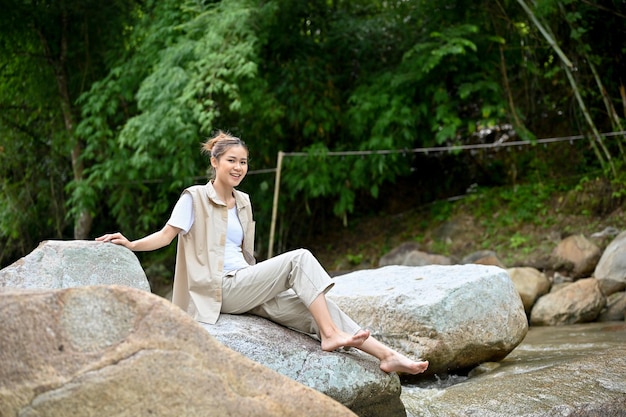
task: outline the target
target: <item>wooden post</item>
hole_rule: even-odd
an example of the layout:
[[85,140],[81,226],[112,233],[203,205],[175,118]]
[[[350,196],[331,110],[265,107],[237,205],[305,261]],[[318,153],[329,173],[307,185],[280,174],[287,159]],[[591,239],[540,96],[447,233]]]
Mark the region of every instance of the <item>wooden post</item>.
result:
[[273,202],[272,215],[270,232],[268,248],[268,259],[273,256],[273,250],[275,230],[276,226],[277,212],[278,203],[280,191],[280,182],[281,176],[282,164],[284,153],[283,151],[279,151],[278,154],[275,181],[274,197]]

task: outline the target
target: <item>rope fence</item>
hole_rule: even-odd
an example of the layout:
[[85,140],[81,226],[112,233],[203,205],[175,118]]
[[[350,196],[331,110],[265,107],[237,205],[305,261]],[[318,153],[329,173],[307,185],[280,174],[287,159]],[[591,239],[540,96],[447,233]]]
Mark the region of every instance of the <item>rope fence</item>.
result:
[[[574,136],[547,138],[534,140],[510,141],[512,142],[502,141],[490,143],[463,145],[455,145],[436,147],[428,147],[408,149],[381,150],[359,151],[335,151],[322,153],[325,156],[363,156],[374,155],[419,153],[427,155],[431,153],[435,154],[440,153],[449,153],[458,151],[462,151],[484,149],[496,149],[518,146],[524,146],[542,144],[550,144],[562,142],[572,142],[589,137],[585,135],[572,135]],[[247,174],[276,172],[275,182],[269,240],[268,245],[268,258],[273,257],[273,246],[274,242],[278,208],[278,203],[280,191],[280,184],[283,161],[285,157],[303,157],[310,156],[312,153],[302,152],[287,152],[279,151],[277,157],[277,165],[275,169],[268,169],[255,171],[251,171]],[[626,131],[610,132],[600,134],[601,137],[609,137],[613,136],[626,135]]]

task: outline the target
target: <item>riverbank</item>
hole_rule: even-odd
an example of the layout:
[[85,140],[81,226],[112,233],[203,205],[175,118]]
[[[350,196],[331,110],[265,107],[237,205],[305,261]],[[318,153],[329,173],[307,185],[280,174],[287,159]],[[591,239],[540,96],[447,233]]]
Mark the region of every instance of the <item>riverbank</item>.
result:
[[623,208],[623,198],[613,192],[611,186],[598,179],[567,187],[535,183],[474,191],[456,199],[444,200],[421,206],[413,205],[406,189],[390,197],[382,211],[373,215],[354,217],[345,228],[339,220],[300,245],[310,248],[329,271],[334,272],[377,267],[380,258],[394,248],[405,242],[417,242],[421,251],[450,257],[458,261],[477,251],[492,250],[506,267],[531,266],[540,268],[561,239],[574,234],[584,234],[603,250],[610,243],[612,236],[591,237],[608,228],[623,230],[626,224],[626,213]]

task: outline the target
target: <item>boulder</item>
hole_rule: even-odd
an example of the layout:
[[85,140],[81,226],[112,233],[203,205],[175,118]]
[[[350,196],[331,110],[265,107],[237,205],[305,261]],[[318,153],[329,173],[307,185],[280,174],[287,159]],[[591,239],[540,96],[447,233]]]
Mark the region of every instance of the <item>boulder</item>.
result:
[[377,339],[408,356],[415,359],[421,358],[431,361],[426,375],[473,367],[485,361],[497,361],[503,358],[521,342],[529,328],[521,299],[506,271],[498,267],[478,265],[459,265],[449,266],[433,265],[424,267],[392,266],[369,270],[357,271],[335,278],[335,286],[326,295],[363,327],[370,329]]
[[550,289],[550,293],[554,293],[572,284],[572,282],[559,282],[557,283],[553,283]]
[[540,271],[531,267],[513,267],[515,268],[506,269],[512,281],[522,300],[526,314],[530,314],[532,307],[538,298],[549,292],[551,284],[548,278]]
[[623,291],[626,287],[626,231],[619,234],[607,247],[604,251],[594,271],[593,276],[599,281],[600,287],[605,295],[609,295],[616,292]]
[[557,325],[583,323],[590,322],[596,319],[606,304],[606,298],[599,287],[598,280],[594,278],[585,278],[577,281],[549,294],[545,295],[537,300],[531,312],[530,319],[531,325]]
[[405,416],[405,408],[400,400],[401,386],[398,374],[388,374],[380,370],[378,360],[356,349],[332,352],[326,352],[321,350],[319,341],[310,336],[291,330],[260,317],[249,315],[234,315],[222,314],[215,325],[202,324],[207,331],[221,343],[255,361],[292,379],[327,395],[341,403],[360,416]]
[[554,264],[553,269],[563,271],[574,278],[590,277],[601,255],[601,251],[599,247],[582,235],[572,235],[562,240],[554,249],[551,255]]
[[144,416],[152,415],[164,417],[199,416],[290,416],[315,415],[354,416],[352,412],[331,398],[250,360],[220,344],[185,313],[165,300],[153,294],[123,286],[93,286],[59,290],[0,289],[0,364],[0,416]]
[[626,314],[626,292],[622,292],[614,293],[607,297],[607,302],[606,306],[602,311],[596,320],[596,321],[600,322],[615,321],[624,321]]
[[93,241],[49,241],[43,242],[29,254],[0,271],[0,287],[58,289],[94,285],[111,285],[115,284],[128,286],[150,292],[150,286],[144,271],[135,254],[125,247],[113,244]]
[[474,252],[462,259],[461,264],[470,264],[491,265],[500,267],[505,268],[503,263],[500,260],[495,252],[490,250],[484,250],[480,251]]
[[414,266],[437,265],[450,265],[454,262],[449,258],[441,255],[427,253],[419,250],[419,245],[414,242],[405,242],[380,258],[379,262],[379,266],[399,265]]

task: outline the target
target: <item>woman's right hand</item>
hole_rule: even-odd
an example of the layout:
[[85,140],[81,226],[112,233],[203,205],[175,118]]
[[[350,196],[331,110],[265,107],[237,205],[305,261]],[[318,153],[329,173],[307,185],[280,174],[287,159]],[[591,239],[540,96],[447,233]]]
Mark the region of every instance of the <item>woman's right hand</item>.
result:
[[95,239],[97,241],[105,242],[109,242],[126,247],[132,250],[131,243],[124,235],[119,232],[110,234],[106,234]]
[[110,242],[115,244],[124,246],[133,251],[150,251],[158,249],[170,244],[180,231],[182,230],[173,226],[166,224],[162,229],[138,240],[130,241],[123,235],[119,232],[110,234],[106,234],[100,237],[96,238],[96,241],[106,242]]

